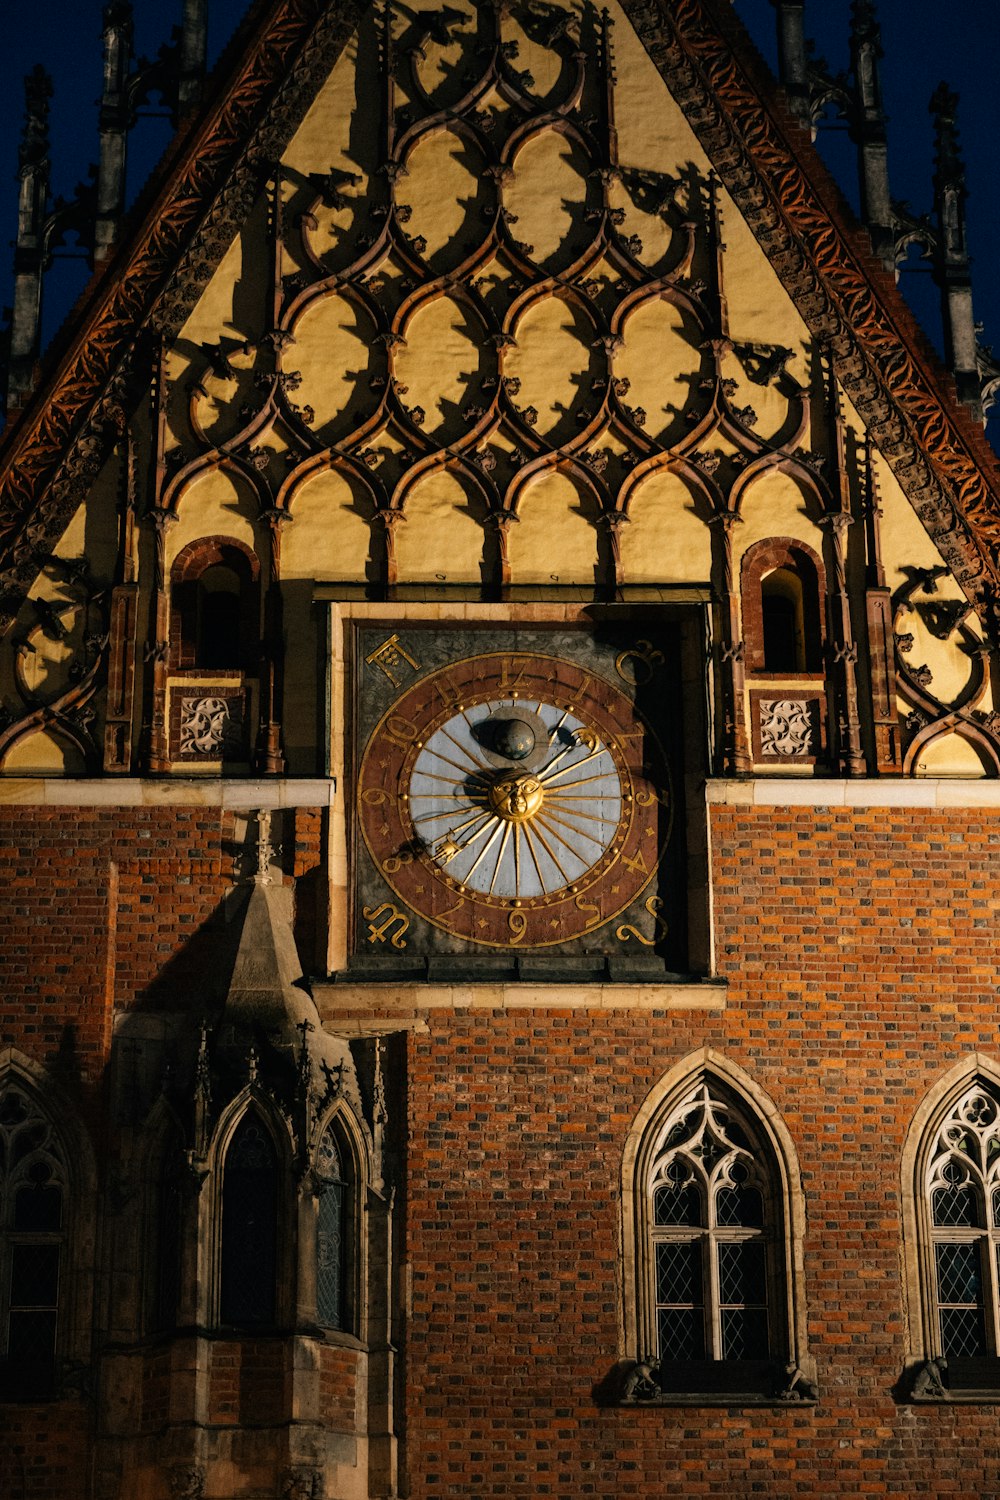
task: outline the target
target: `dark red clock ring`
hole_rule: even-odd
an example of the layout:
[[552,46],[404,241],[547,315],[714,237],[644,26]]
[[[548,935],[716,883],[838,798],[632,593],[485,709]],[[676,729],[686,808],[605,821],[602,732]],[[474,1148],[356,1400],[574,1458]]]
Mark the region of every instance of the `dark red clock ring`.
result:
[[[587,937],[625,911],[653,879],[669,834],[669,774],[660,743],[627,697],[603,677],[561,657],[514,651],[466,658],[427,674],[403,693],[374,729],[358,768],[357,803],[362,835],[379,872],[405,907],[456,938],[490,947],[541,948]],[[483,705],[501,714],[501,704],[569,726],[535,775],[503,762],[463,743],[483,720]],[[524,881],[502,892],[493,889],[506,846],[522,848]],[[586,781],[598,780],[618,813],[616,826],[587,806]],[[462,863],[480,866],[471,846],[476,839],[494,878],[461,871]],[[442,793],[422,791],[423,803],[411,803],[411,787],[439,786]],[[523,796],[520,814],[509,809],[508,784]],[[541,877],[564,864],[572,868],[572,878]],[[578,769],[593,771],[595,764],[603,775],[569,777]],[[431,738],[443,751],[426,749]],[[428,765],[441,774],[427,776]]]

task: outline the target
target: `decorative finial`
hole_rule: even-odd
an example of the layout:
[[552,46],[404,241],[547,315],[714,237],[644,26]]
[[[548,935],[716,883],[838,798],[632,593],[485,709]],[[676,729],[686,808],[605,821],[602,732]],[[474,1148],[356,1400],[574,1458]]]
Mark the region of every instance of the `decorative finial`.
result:
[[301,1036],[301,1040],[297,1062],[297,1068],[300,1084],[303,1088],[307,1088],[310,1077],[310,1064],[308,1040],[309,1035],[316,1027],[309,1021],[305,1019],[295,1025]]
[[851,27],[853,36],[860,41],[872,42],[879,48],[879,56],[882,56],[880,29],[873,0],[852,0],[851,11]]
[[275,858],[275,851],[271,842],[271,814],[269,810],[264,809],[256,811],[257,825],[257,835],[256,852],[257,866],[254,878],[255,884],[272,884],[270,868]]

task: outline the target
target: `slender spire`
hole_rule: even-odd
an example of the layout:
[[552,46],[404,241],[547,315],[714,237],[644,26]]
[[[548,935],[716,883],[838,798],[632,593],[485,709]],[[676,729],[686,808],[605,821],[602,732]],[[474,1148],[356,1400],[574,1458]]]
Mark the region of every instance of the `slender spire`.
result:
[[958,96],[942,82],[932,97],[929,107],[935,123],[935,161],[934,188],[937,235],[935,274],[941,291],[946,359],[955,378],[959,397],[981,416],[976,339],[965,216],[966,184],[964,165],[961,158],[957,125]]
[[770,0],[776,11],[779,80],[787,93],[790,110],[803,121],[808,121],[810,116],[809,88],[807,75],[808,57],[804,28],[804,0]]
[[49,104],[53,91],[51,77],[39,64],[25,79],[26,114],[19,151],[19,201],[15,255],[15,280],[10,332],[7,398],[16,405],[31,389],[39,351],[45,226],[49,192]]
[[872,0],[853,0],[851,26],[851,54],[853,81],[853,103],[851,136],[857,147],[862,213],[870,231],[874,248],[889,268],[894,264],[894,226],[889,184],[886,121],[883,105],[879,64],[883,56],[880,28]]
[[132,5],[126,1],[104,6],[103,19],[104,69],[99,119],[100,153],[97,183],[97,199],[94,235],[95,261],[103,259],[117,235],[125,199],[127,136],[130,120],[128,88],[134,29]]
[[206,67],[207,51],[208,0],[184,0],[184,4],[179,47],[178,99],[178,114],[182,116],[197,105],[200,101]]

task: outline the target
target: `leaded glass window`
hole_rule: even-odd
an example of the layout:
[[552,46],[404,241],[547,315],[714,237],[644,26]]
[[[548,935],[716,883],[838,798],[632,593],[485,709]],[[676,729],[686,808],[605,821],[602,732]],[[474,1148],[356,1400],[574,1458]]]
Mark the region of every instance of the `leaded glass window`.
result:
[[317,1316],[319,1323],[328,1327],[340,1329],[346,1326],[345,1313],[346,1187],[339,1149],[331,1125],[323,1134],[317,1154],[318,1199],[316,1252]]
[[774,1230],[766,1160],[732,1104],[704,1078],[683,1097],[660,1128],[658,1142],[650,1155],[646,1183],[651,1254],[652,1297],[658,1358],[665,1364],[686,1361],[764,1361],[781,1353],[784,1340],[772,1331]]
[[236,1129],[226,1153],[223,1174],[220,1317],[224,1324],[247,1327],[274,1324],[276,1317],[276,1289],[279,1179],[277,1154],[271,1136],[260,1117],[251,1111],[243,1117]]
[[937,1132],[927,1163],[925,1186],[929,1207],[933,1247],[932,1268],[936,1314],[942,1354],[951,1359],[995,1357],[1000,1353],[998,1298],[1000,1279],[1000,1104],[992,1091],[977,1083],[956,1102]]
[[63,1153],[54,1129],[26,1089],[9,1082],[0,1087],[0,1400],[31,1400],[52,1396],[55,1386],[58,1306],[65,1237],[66,1177]]

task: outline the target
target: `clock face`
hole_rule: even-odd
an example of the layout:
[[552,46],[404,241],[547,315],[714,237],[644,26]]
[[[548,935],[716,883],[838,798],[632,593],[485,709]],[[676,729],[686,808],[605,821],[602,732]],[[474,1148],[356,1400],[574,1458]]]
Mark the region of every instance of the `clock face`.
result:
[[[401,918],[384,933],[400,947],[409,941],[402,925],[417,918],[465,946],[531,949],[572,943],[598,951],[603,930],[636,903],[653,881],[670,831],[669,775],[660,742],[630,696],[624,671],[619,685],[567,657],[533,649],[461,655],[404,686],[374,726],[359,762],[357,797],[360,830],[375,868],[397,901],[388,907]],[[658,895],[640,904],[646,931],[627,925],[639,944],[650,946],[665,923]],[[369,941],[378,942],[385,904],[368,903],[362,913]]]

